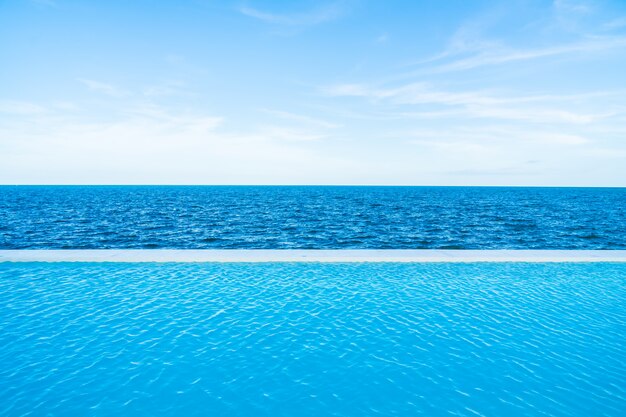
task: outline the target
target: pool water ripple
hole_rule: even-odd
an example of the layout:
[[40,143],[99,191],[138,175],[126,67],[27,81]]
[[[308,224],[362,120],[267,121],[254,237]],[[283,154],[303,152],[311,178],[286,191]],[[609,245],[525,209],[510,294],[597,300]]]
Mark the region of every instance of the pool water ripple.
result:
[[356,264],[195,264],[1,263],[0,268],[0,416],[55,415],[62,416],[157,415],[266,416],[396,416],[419,415],[444,416],[622,416],[626,407],[626,264]]

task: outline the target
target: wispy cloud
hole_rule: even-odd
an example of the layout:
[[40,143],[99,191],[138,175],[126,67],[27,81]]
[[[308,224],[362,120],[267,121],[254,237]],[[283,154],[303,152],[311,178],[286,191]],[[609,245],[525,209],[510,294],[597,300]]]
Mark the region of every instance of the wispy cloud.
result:
[[[609,36],[606,32],[626,25],[624,16],[616,17],[601,13],[597,3],[579,0],[554,0],[552,6],[552,14],[542,14],[540,18],[527,22],[527,31],[532,31],[525,39],[528,46],[524,47],[517,42],[512,42],[497,29],[507,18],[511,18],[511,10],[500,14],[491,12],[476,16],[462,23],[454,32],[443,50],[432,55],[414,61],[410,64],[415,70],[398,76],[406,78],[421,75],[473,70],[492,66],[515,65],[522,63],[561,57],[591,59],[602,53],[618,50],[626,50],[626,36],[619,35]],[[542,34],[546,36],[534,36],[532,32]]]
[[[501,119],[525,121],[541,123],[552,123],[556,122],[580,124],[591,123],[598,120],[620,114],[622,110],[604,108],[602,112],[579,112],[566,109],[565,104],[574,100],[584,100],[615,95],[619,97],[626,97],[626,92],[596,92],[591,94],[561,95],[497,96],[478,91],[445,91],[434,89],[425,83],[413,83],[396,87],[381,88],[358,84],[343,84],[327,87],[322,90],[330,96],[360,97],[364,99],[387,102],[398,105],[430,105],[431,107],[422,114],[413,112],[412,117],[434,118],[439,117],[464,117]],[[431,105],[444,106],[448,109],[442,110],[433,110]],[[396,113],[401,117],[411,115],[403,110]]]
[[305,124],[317,126],[324,128],[330,129],[339,127],[340,125],[326,121],[321,119],[285,111],[269,109],[262,109],[262,111],[273,116],[283,119],[294,121]]
[[[595,37],[573,43],[542,48],[526,49],[517,49],[501,46],[490,48],[473,49],[468,57],[454,58],[462,53],[443,52],[434,57],[419,62],[419,64],[432,64],[419,70],[403,75],[404,77],[427,73],[439,73],[469,70],[489,66],[509,64],[525,61],[529,61],[553,57],[577,54],[581,56],[618,49],[626,49],[626,37]],[[442,62],[445,58],[451,58],[446,62]]]
[[127,115],[133,120],[142,120],[160,124],[164,127],[170,126],[184,132],[191,132],[200,133],[213,131],[223,123],[223,117],[209,116],[200,114],[192,113],[171,112],[164,108],[153,104],[142,104],[129,107],[122,112]]
[[238,9],[242,14],[268,23],[280,25],[293,26],[309,26],[318,24],[337,19],[344,14],[345,10],[341,2],[336,2],[305,11],[294,13],[280,13],[263,11],[258,9],[247,6],[242,6]]
[[192,93],[184,89],[186,83],[179,81],[168,81],[148,86],[143,89],[142,94],[147,97],[165,97],[172,96],[191,95]]
[[577,0],[554,0],[553,4],[555,9],[561,12],[570,13],[585,14],[590,12],[593,10],[593,6],[589,2],[585,1]]
[[390,40],[390,36],[389,34],[385,32],[376,37],[375,42],[377,44],[382,44],[386,43]]
[[45,112],[46,108],[38,104],[33,103],[24,101],[8,100],[0,100],[0,113],[4,113],[16,115],[28,115],[39,114]]
[[327,135],[315,133],[308,130],[282,126],[266,126],[259,128],[258,133],[262,136],[269,139],[274,140],[292,142],[306,142],[315,141],[326,138]]
[[535,144],[562,147],[579,146],[594,143],[590,139],[579,134],[565,133],[548,128],[544,129],[530,129],[517,126],[501,125],[489,125],[474,127],[454,127],[445,131],[430,129],[415,129],[405,132],[405,136],[414,138],[409,139],[409,143],[443,149],[455,152],[486,152],[497,149],[502,150],[507,147],[513,148],[521,144]]
[[[203,113],[185,113],[175,108],[153,104],[145,105],[137,104],[122,108],[114,117],[104,121],[83,119],[79,116],[65,112],[41,115],[32,113],[23,118],[0,118],[0,138],[11,137],[12,141],[5,143],[0,140],[0,177],[4,183],[143,183],[147,184],[170,183],[199,184],[302,183],[311,178],[320,183],[332,183],[340,180],[339,173],[356,168],[349,158],[320,152],[310,144],[325,137],[309,129],[269,125],[254,128],[226,129],[222,117]],[[36,171],[26,167],[40,167]]]
[[129,95],[129,92],[111,84],[106,83],[89,79],[80,78],[78,81],[85,85],[89,90],[104,94],[113,97],[124,97]]
[[621,17],[610,20],[603,25],[603,29],[607,30],[611,30],[620,29],[626,27],[626,16]]

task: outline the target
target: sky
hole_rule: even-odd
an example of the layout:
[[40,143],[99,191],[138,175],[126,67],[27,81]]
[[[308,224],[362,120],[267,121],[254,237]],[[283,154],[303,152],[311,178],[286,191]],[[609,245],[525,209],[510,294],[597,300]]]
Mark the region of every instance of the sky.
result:
[[626,186],[626,0],[393,1],[335,0],[297,1],[157,0],[0,0],[0,184],[296,184]]

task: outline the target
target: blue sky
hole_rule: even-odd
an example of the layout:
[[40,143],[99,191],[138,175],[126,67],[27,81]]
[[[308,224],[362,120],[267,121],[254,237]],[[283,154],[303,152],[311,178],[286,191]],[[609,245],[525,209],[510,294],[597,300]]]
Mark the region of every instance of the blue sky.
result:
[[581,0],[531,1],[288,1],[138,1],[0,0],[0,184],[325,184],[626,186],[626,1]]

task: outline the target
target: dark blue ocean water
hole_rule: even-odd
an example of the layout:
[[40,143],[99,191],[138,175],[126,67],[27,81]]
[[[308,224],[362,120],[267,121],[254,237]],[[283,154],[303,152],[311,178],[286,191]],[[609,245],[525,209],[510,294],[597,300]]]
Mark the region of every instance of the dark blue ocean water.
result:
[[361,248],[536,249],[626,249],[626,188],[501,188],[479,187],[326,187],[184,186],[51,186],[2,186],[0,190],[0,249],[47,248],[61,249],[134,248]]
[[626,416],[626,264],[295,264],[178,264],[0,263],[0,416],[179,416],[246,417],[483,416],[487,417],[548,416]]

